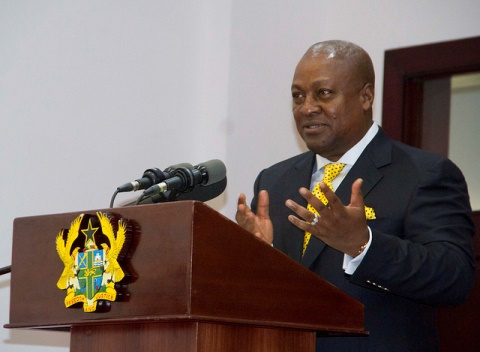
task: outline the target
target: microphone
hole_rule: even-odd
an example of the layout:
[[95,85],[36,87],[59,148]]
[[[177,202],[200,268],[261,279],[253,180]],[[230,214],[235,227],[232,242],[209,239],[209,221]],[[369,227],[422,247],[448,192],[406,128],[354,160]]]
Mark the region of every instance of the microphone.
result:
[[173,192],[159,193],[155,194],[149,197],[143,198],[138,202],[138,204],[134,202],[126,205],[129,206],[136,205],[152,204],[166,202],[175,200],[178,201],[194,200],[197,201],[205,202],[215,198],[223,193],[226,188],[227,182],[227,177],[218,182],[214,183],[210,185],[203,186],[199,185],[195,186],[193,190],[189,192],[185,193],[177,194],[165,194],[167,193],[171,193]]
[[117,188],[117,193],[124,192],[135,191],[148,188],[165,180],[171,178],[174,171],[178,168],[185,167],[192,168],[192,165],[188,163],[183,163],[179,164],[173,165],[167,168],[163,171],[157,168],[146,169],[141,178],[136,180],[132,182],[126,183],[122,185]]
[[169,191],[175,191],[181,193],[192,191],[196,185],[206,186],[214,184],[224,180],[226,185],[226,168],[223,162],[217,159],[214,159],[197,165],[192,168],[186,167],[181,167],[174,170],[172,176],[164,181],[154,185],[144,191],[144,197],[157,193]]

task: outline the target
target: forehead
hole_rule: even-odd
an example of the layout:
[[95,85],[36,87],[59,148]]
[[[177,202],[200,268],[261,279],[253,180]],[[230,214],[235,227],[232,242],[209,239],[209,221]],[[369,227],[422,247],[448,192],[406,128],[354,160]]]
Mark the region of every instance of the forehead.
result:
[[324,82],[351,81],[356,76],[355,71],[348,62],[348,60],[341,59],[324,54],[307,54],[301,59],[296,68],[294,75],[292,84],[293,86],[306,84],[310,82]]

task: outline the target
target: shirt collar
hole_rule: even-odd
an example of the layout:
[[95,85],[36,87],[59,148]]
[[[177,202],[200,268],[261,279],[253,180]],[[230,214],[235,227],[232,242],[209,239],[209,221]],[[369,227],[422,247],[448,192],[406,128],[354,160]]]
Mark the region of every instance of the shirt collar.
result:
[[[379,126],[374,122],[362,139],[355,145],[344,154],[337,162],[352,166],[358,159],[364,150],[367,146],[373,139],[379,130]],[[321,168],[327,164],[331,163],[331,161],[317,154],[316,157],[316,162],[317,168],[312,172],[314,173],[320,168]]]

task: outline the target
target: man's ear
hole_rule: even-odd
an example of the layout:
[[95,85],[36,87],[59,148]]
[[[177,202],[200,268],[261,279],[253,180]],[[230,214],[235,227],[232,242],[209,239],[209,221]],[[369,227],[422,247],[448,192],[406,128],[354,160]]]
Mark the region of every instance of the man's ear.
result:
[[368,110],[372,108],[374,99],[374,88],[373,84],[369,83],[366,83],[362,89],[361,93],[362,105],[362,106],[364,110]]

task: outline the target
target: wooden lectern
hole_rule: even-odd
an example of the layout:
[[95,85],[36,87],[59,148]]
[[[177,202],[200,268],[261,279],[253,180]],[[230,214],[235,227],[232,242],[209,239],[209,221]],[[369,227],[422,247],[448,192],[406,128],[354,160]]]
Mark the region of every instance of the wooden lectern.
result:
[[[55,250],[55,237],[60,229],[66,229],[79,213],[73,213],[17,218],[14,223],[11,286],[10,321],[6,328],[32,328],[71,329],[71,352],[152,351],[224,352],[239,351],[258,352],[291,351],[314,351],[316,336],[365,334],[363,305],[275,249],[256,238],[203,203],[191,201],[101,210],[131,220],[137,228],[134,253],[129,264],[136,274],[134,280],[128,284],[129,299],[118,302],[112,302],[109,311],[86,313],[80,308],[66,308],[64,304],[65,292],[57,288],[56,283],[64,267]],[[83,213],[95,214],[94,210]]]

